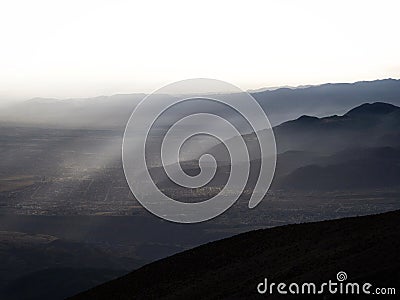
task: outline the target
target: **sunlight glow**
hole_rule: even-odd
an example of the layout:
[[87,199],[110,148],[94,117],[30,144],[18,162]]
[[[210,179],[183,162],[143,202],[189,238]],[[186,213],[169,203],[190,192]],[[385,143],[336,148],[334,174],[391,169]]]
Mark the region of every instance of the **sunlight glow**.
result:
[[195,77],[211,77],[231,82],[246,90],[268,86],[312,84],[327,82],[347,82],[400,76],[399,2],[395,1],[221,1],[159,1],[63,0],[59,1],[43,0],[4,0],[0,5],[0,101],[7,99],[36,97],[83,97],[120,93],[149,92],[173,81]]

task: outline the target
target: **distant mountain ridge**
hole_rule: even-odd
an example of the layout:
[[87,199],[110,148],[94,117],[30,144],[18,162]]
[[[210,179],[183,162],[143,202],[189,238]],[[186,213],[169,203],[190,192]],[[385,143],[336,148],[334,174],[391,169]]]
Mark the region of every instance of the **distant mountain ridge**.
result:
[[396,79],[382,79],[384,80],[367,81],[363,81],[352,83],[330,83],[298,89],[280,89],[273,91],[266,91],[252,94],[255,98],[266,111],[272,124],[276,125],[288,120],[295,119],[302,115],[310,115],[320,117],[338,114],[343,114],[353,108],[367,102],[383,102],[396,105],[400,105],[400,80]]
[[[385,102],[400,106],[400,80],[394,79],[383,79],[385,80],[365,81],[353,83],[343,83],[325,84],[314,86],[307,86],[293,89],[289,88],[282,88],[251,93],[265,111],[270,119],[271,124],[276,125],[297,118],[302,115],[310,115],[319,117],[337,114],[342,114],[352,108],[366,102]],[[122,130],[135,106],[144,98],[146,94],[122,94],[108,97],[104,96],[85,99],[58,100],[38,98],[6,107],[0,111],[0,124],[7,125],[52,127],[63,128],[86,128],[117,129]],[[166,95],[160,95],[160,97],[174,97]]]
[[277,141],[278,152],[283,152],[291,150],[302,151],[311,151],[329,153],[333,153],[349,147],[357,147],[396,146],[400,145],[397,139],[389,140],[384,143],[383,139],[389,135],[395,133],[400,133],[400,107],[385,103],[380,102],[363,104],[357,107],[353,108],[342,116],[335,115],[321,118],[306,116],[302,116],[295,120],[286,122],[274,128],[274,131]]

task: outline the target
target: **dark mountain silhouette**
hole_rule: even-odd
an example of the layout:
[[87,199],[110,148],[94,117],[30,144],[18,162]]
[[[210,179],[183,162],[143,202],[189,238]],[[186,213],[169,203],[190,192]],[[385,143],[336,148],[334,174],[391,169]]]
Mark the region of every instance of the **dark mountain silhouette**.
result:
[[[336,274],[340,271],[345,271],[348,276],[347,282],[371,283],[375,287],[394,287],[398,289],[400,285],[400,262],[398,255],[400,248],[400,210],[378,215],[285,226],[253,231],[201,246],[147,265],[120,278],[101,285],[70,299],[206,299],[214,298],[223,299],[253,299],[257,298],[280,299],[277,295],[258,295],[256,290],[257,284],[267,278],[271,282],[299,283],[308,282],[322,283],[329,280],[336,281]],[[318,299],[326,299],[327,295],[320,295]]]
[[363,115],[363,116],[370,115],[386,115],[398,110],[399,108],[394,105],[389,104],[380,102],[377,102],[372,104],[370,103],[366,103],[359,106],[350,110],[346,115],[350,117],[358,116]]
[[[333,116],[321,118],[303,116],[295,120],[284,123],[274,128],[274,131],[277,143],[278,152],[293,151],[310,151],[331,154],[349,147],[397,146],[400,142],[393,135],[399,134],[400,130],[400,107],[395,106],[390,104],[377,102],[372,104],[364,104],[353,109],[342,116]],[[392,135],[393,139],[388,138]]]
[[[285,151],[278,157],[277,172],[273,187],[282,189],[321,190],[355,189],[395,187],[400,185],[400,141],[398,137],[400,133],[400,108],[386,103],[374,103],[372,104],[364,104],[351,110],[343,116],[335,116],[323,118],[302,117],[296,120],[285,123],[275,128],[277,142],[279,151],[288,150],[293,154],[289,160]],[[302,157],[301,153],[309,153],[307,160]]]

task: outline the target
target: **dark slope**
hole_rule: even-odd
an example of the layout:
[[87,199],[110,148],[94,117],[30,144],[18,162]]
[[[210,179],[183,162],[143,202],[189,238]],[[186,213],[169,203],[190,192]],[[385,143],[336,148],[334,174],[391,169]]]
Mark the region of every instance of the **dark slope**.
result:
[[296,190],[319,191],[350,190],[372,189],[385,188],[398,188],[400,185],[400,165],[396,165],[389,161],[361,159],[327,166],[311,165],[299,168],[281,180],[277,185],[279,189]]
[[379,215],[286,226],[250,232],[198,247],[145,266],[127,275],[97,287],[72,298],[74,299],[155,299],[240,298],[244,299],[257,298],[256,285],[266,277],[272,282],[323,282],[335,279],[338,271],[346,271],[349,282],[371,282],[376,287],[400,287],[400,261],[398,255],[400,251],[400,210]]
[[376,148],[361,148],[347,149],[331,156],[315,158],[311,164],[299,167],[291,173],[276,179],[274,188],[289,190],[311,190],[315,191],[328,190],[353,190],[366,189],[389,188],[396,188],[400,187],[400,148],[384,147]]
[[53,269],[46,269],[29,274],[15,280],[4,288],[1,292],[1,296],[8,300],[18,300],[22,299],[27,300],[52,299],[63,299],[78,292],[110,280],[122,275],[127,272],[119,270],[76,268],[55,268]]

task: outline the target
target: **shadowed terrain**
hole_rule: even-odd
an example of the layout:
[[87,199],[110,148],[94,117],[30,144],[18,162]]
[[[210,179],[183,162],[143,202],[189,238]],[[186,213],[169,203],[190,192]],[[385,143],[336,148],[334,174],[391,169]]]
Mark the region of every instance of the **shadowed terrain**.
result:
[[[81,299],[203,299],[248,299],[260,297],[256,290],[257,284],[267,278],[271,282],[313,282],[318,283],[336,280],[336,275],[340,270],[347,273],[349,282],[369,282],[375,287],[400,287],[400,261],[398,255],[400,248],[400,210],[377,215],[278,227],[270,229],[257,230],[201,246],[150,264],[120,278],[104,284],[71,298],[76,300]],[[265,295],[261,296],[273,300],[277,295]]]
[[[257,209],[248,209],[248,200],[256,180],[260,163],[254,135],[246,130],[240,132],[247,141],[251,159],[250,179],[242,195],[234,206],[217,218],[206,223],[187,225],[166,222],[154,217],[139,204],[128,187],[122,167],[121,150],[123,127],[133,108],[145,96],[141,94],[68,100],[36,99],[2,109],[0,113],[0,235],[0,299],[62,299],[117,277],[152,262],[200,245],[257,229],[380,213],[400,209],[400,106],[400,80],[389,79],[349,84],[327,84],[302,88],[283,88],[253,93],[272,121],[278,148],[277,167],[271,188]],[[334,278],[337,264],[347,257],[360,259],[360,265],[368,260],[362,250],[371,248],[379,264],[371,266],[372,273],[384,266],[395,271],[398,265],[389,266],[379,254],[393,251],[398,237],[393,230],[398,226],[393,218],[393,225],[378,236],[386,236],[380,246],[373,244],[381,223],[372,224],[381,217],[372,217],[371,225],[345,220],[347,228],[338,227],[337,222],[305,225],[255,232],[195,249],[155,265],[149,265],[128,276],[137,276],[137,284],[128,281],[128,287],[120,289],[122,298],[126,295],[162,297],[169,295],[186,298],[196,290],[208,292],[210,297],[234,296],[252,298],[255,284],[264,276],[285,280],[323,277],[322,270]],[[226,183],[231,169],[229,155],[218,140],[194,140],[194,147],[183,147],[182,168],[191,176],[200,172],[197,156],[213,150],[218,164],[216,175],[204,188],[186,190],[168,180],[158,162],[159,140],[166,128],[162,121],[149,138],[150,172],[160,188],[174,199],[185,202],[200,202],[218,193]],[[347,261],[349,276],[359,276],[358,270]],[[216,109],[210,111],[228,116],[229,112]],[[220,286],[223,294],[213,294]],[[385,279],[387,275],[377,273],[377,277]],[[227,190],[227,197],[231,197],[232,190]],[[194,282],[194,273],[200,277]],[[362,227],[364,238],[358,231]]]

